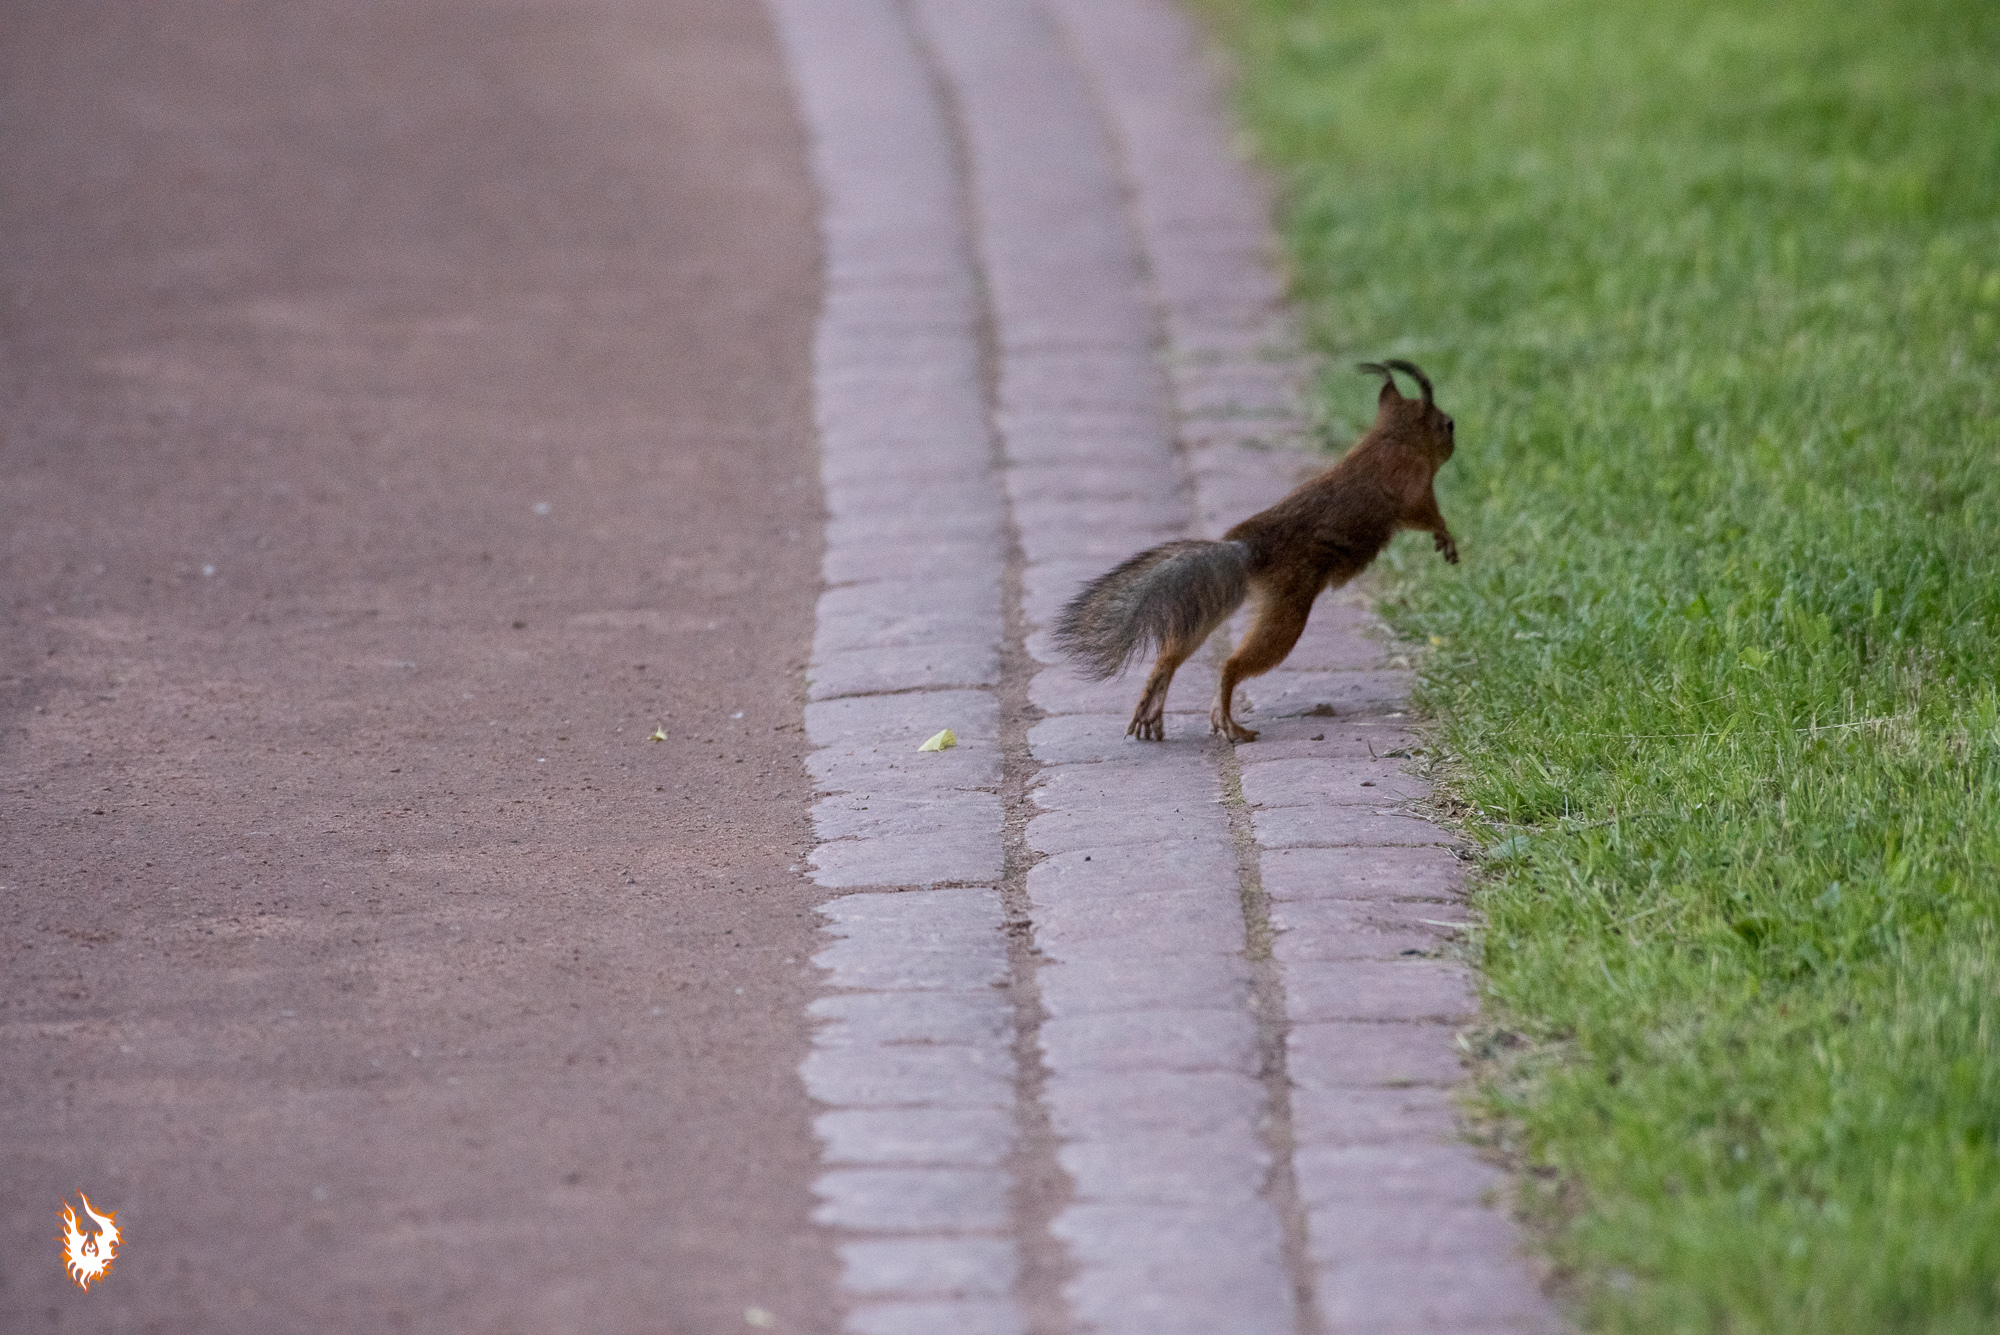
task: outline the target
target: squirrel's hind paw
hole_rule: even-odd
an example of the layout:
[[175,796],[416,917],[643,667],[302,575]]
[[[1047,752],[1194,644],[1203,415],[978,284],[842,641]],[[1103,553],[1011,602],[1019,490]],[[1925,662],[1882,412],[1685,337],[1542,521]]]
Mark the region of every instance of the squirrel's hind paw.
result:
[[1233,743],[1253,742],[1260,735],[1257,731],[1246,728],[1235,722],[1233,718],[1224,714],[1219,708],[1211,712],[1211,734],[1223,734]]

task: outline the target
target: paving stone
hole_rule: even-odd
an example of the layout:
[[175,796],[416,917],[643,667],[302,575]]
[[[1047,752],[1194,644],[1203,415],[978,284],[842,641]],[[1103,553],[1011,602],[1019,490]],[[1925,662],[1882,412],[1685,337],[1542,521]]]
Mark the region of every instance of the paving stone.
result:
[[974,389],[962,364],[939,367],[937,375],[928,379],[874,370],[826,377],[817,390],[816,414],[828,452],[840,452],[886,476],[895,476],[895,464],[916,455],[955,459],[973,476],[990,470],[990,460],[977,451],[985,436],[971,400]]
[[1151,764],[1110,762],[1091,765],[1048,767],[1031,795],[1043,813],[1030,820],[1026,836],[1035,850],[1049,854],[1181,839],[1204,833],[1226,840],[1228,827],[1217,777],[1204,755],[1156,753]]
[[1003,557],[997,536],[969,534],[962,536],[940,535],[894,543],[860,544],[828,549],[823,562],[823,576],[828,584],[837,585],[876,580],[961,576],[966,570],[997,562]]
[[1137,475],[1171,474],[1172,456],[1170,433],[1156,417],[1109,413],[1051,412],[1007,407],[996,416],[1005,442],[1008,464],[1012,468],[1091,466],[1105,468],[1123,468]]
[[808,698],[814,700],[895,691],[974,686],[993,686],[999,681],[999,648],[991,639],[970,642],[901,646],[833,652],[816,656],[807,671]]
[[[928,802],[951,803],[961,794],[998,789],[1002,774],[1002,758],[996,743],[974,738],[941,753],[919,753],[906,734],[889,744],[859,742],[822,748],[807,756],[806,767],[819,793],[851,795],[863,799],[876,794],[905,796]],[[925,739],[940,730],[933,727]]]
[[1103,572],[1134,555],[1182,535],[1180,524],[1147,526],[1139,522],[1107,524],[1078,533],[1072,522],[1053,515],[1028,515],[1017,526],[1016,533],[1024,559],[1033,562],[1059,557],[1081,557],[1094,560]]
[[1284,1268],[1275,1216],[1265,1202],[1251,1202],[1231,1208],[1083,1205],[1064,1210],[1052,1227],[1079,1260],[1079,1274],[1064,1288],[1078,1322],[1088,1330],[1143,1335],[1290,1335],[1297,1327],[1291,1287]]
[[1195,1008],[1241,1006],[1248,1001],[1248,967],[1239,954],[1192,954],[1158,960],[1112,960],[1073,965],[1052,962],[1039,969],[1037,981],[1043,1008],[1050,1017],[1163,1007]]
[[1328,721],[1360,715],[1394,715],[1406,712],[1412,674],[1402,671],[1290,671],[1282,668],[1248,680],[1242,687],[1250,703],[1250,713],[1257,719],[1299,716],[1332,709]]
[[1437,905],[1338,899],[1275,901],[1270,907],[1270,921],[1275,933],[1274,956],[1284,966],[1320,961],[1367,959],[1387,960],[1446,951],[1463,934],[1455,928],[1438,926],[1418,915],[1440,910]]
[[947,790],[943,792],[844,793],[821,798],[810,808],[816,837],[826,841],[861,838],[933,836],[948,841],[977,839],[994,832],[1002,816],[998,794]]
[[1104,574],[1113,564],[1094,558],[1089,560],[1079,559],[1045,560],[1025,567],[1021,573],[1023,614],[1031,624],[1046,624],[1052,622],[1061,609],[1089,582]]
[[1149,807],[1189,805],[1218,806],[1221,800],[1221,788],[1211,753],[1148,747],[1134,748],[1113,759],[1092,764],[1044,766],[1029,794],[1042,809],[1109,811],[1115,807]]
[[1243,1010],[1183,1010],[1125,1011],[1047,1018],[1038,1031],[1045,1066],[1059,1077],[1073,1071],[1158,1070],[1223,1070],[1255,1076],[1259,1068],[1256,1026]]
[[1012,1108],[1015,1101],[1015,1064],[1010,1049],[935,1042],[931,1044],[815,1046],[800,1066],[809,1095],[819,1102],[848,1107],[911,1105],[970,1108]]
[[872,837],[819,844],[809,858],[815,884],[831,888],[997,881],[1004,865],[999,833],[997,828],[986,830],[953,830],[935,834]]
[[1230,1071],[1152,1071],[1074,1072],[1051,1084],[1045,1093],[1056,1134],[1073,1139],[1125,1136],[1142,1131],[1212,1132],[1253,1124],[1265,1104],[1263,1087],[1255,1078]]
[[981,1335],[1026,1335],[1026,1319],[1016,1303],[1002,1299],[963,1299],[948,1301],[916,1301],[873,1303],[851,1309],[842,1328],[849,1335]]
[[1154,502],[1181,494],[1175,478],[1152,469],[1134,469],[1126,465],[1059,461],[1046,465],[1011,466],[1004,473],[1008,495],[1016,506],[1048,497],[1071,501],[1112,501],[1132,499]]
[[907,947],[890,940],[876,940],[865,934],[830,945],[811,957],[813,964],[829,972],[826,987],[863,989],[898,988],[937,991],[965,991],[1001,985],[1009,974],[1004,943],[996,940],[994,945],[972,950],[961,946]]
[[1264,849],[1411,846],[1435,845],[1445,847],[1462,846],[1462,837],[1415,816],[1375,811],[1362,807],[1325,805],[1254,809],[1251,815],[1257,842]]
[[[983,416],[963,428],[971,438],[958,448],[939,448],[940,438],[951,430],[941,422],[926,426],[913,422],[884,422],[865,408],[845,420],[821,418],[821,476],[830,511],[837,500],[842,508],[836,513],[859,514],[886,503],[918,504],[922,495],[957,489],[968,479],[990,474],[990,445]],[[967,506],[984,504],[989,498],[968,497]]]
[[[1440,1085],[1408,1085],[1397,1087],[1360,1087],[1341,1085],[1300,1084],[1292,1090],[1291,1101],[1294,1138],[1299,1145],[1331,1145],[1421,1143],[1440,1143],[1457,1137],[1457,1112],[1451,1091]],[[1293,1051],[1310,1048],[1309,1042]]]
[[921,1164],[995,1168],[1003,1163],[1017,1142],[1014,1110],[898,1107],[878,1109],[837,1109],[819,1114],[813,1126],[824,1147],[821,1160],[829,1164],[916,1165]]
[[1392,1204],[1346,1200],[1328,1203],[1312,1210],[1309,1219],[1310,1250],[1318,1265],[1336,1268],[1371,1261],[1426,1263],[1448,1260],[1478,1261],[1483,1258],[1509,1258],[1519,1246],[1515,1226],[1500,1210],[1479,1205],[1412,1207],[1407,1201]]
[[1019,1276],[1019,1253],[1013,1241],[999,1238],[948,1237],[875,1239],[842,1242],[836,1247],[843,1263],[842,1285],[849,1292],[866,1295],[889,1294],[911,1297],[1007,1297]]
[[836,941],[813,956],[813,962],[831,973],[827,986],[839,988],[970,991],[994,985],[1007,977],[1007,954],[996,893],[990,890],[957,889],[936,891],[843,896],[820,907],[820,913],[832,920],[826,930]]
[[998,1170],[927,1167],[883,1169],[840,1168],[823,1173],[813,1186],[822,1203],[812,1212],[815,1223],[873,1232],[996,1232],[1008,1227],[1008,1175]]
[[[998,644],[1001,629],[998,608],[946,606],[945,610],[926,610],[914,600],[907,603],[894,594],[911,586],[905,581],[849,586],[823,596],[814,645],[815,663],[839,653],[872,652],[878,649],[945,645]],[[823,604],[836,593],[844,595],[887,589],[870,606],[850,599],[851,607],[829,612]],[[984,589],[961,582],[960,587],[972,603],[984,602]],[[955,597],[926,600],[932,604],[956,602]]]
[[977,690],[948,690],[899,695],[851,698],[807,704],[803,714],[809,740],[817,747],[832,748],[882,744],[886,739],[909,739],[912,755],[916,746],[943,726],[951,726],[963,744],[967,742],[994,742],[998,735],[998,703],[990,692]]
[[1217,828],[1198,838],[1180,837],[1151,844],[1114,846],[1050,855],[1028,871],[1024,884],[1031,901],[1039,908],[1054,909],[1101,900],[1119,901],[1180,893],[1210,896],[1220,887],[1231,900],[1238,899],[1236,851],[1224,828]]
[[1027,836],[1030,847],[1044,855],[1081,851],[1093,854],[1099,848],[1164,844],[1186,833],[1188,825],[1196,821],[1198,809],[1169,807],[1165,809],[1127,810],[1115,824],[1108,825],[1102,813],[1070,810],[1044,813],[1029,822]]
[[897,939],[910,944],[957,940],[967,943],[984,941],[999,925],[1003,915],[998,891],[987,887],[954,887],[893,893],[861,893],[838,896],[823,903],[815,910],[829,922],[828,931],[841,936],[863,930],[895,934]]
[[1476,1206],[1486,1204],[1491,1193],[1506,1182],[1504,1173],[1478,1159],[1470,1147],[1461,1143],[1410,1143],[1378,1145],[1313,1146],[1300,1148],[1293,1156],[1301,1200],[1313,1209],[1330,1203],[1376,1205],[1424,1203],[1451,1206]]
[[[1159,496],[1132,496],[1113,499],[1057,494],[1015,498],[1014,514],[1017,526],[1066,531],[1074,543],[1079,533],[1104,533],[1138,531],[1175,535],[1183,532],[1190,518],[1185,497],[1171,491]],[[1071,546],[1066,559],[1076,559],[1085,549]]]
[[1477,1013],[1477,999],[1467,968],[1453,960],[1410,959],[1391,962],[1360,960],[1329,961],[1285,968],[1288,1013],[1295,1023],[1322,1020],[1435,1020],[1462,1023]]
[[1465,1074],[1450,1028],[1433,1024],[1346,1022],[1294,1022],[1287,1034],[1287,1071],[1293,1083],[1307,1089],[1415,1085],[1451,1086],[1457,1084]]
[[1150,906],[1113,902],[1069,905],[1060,910],[1037,913],[1034,934],[1035,946],[1047,961],[1089,966],[1134,961],[1177,962],[1187,957],[1208,954],[1235,956],[1244,950],[1244,930],[1239,897],[1215,893],[1207,897],[1185,896],[1155,896],[1175,906],[1165,912],[1150,911]]
[[1258,1199],[1270,1165],[1270,1154],[1249,1127],[1240,1127],[1220,1132],[1194,1135],[1170,1133],[1133,1134],[1065,1143],[1057,1157],[1072,1181],[1076,1200],[1087,1203],[1248,1204]]
[[1425,798],[1430,790],[1429,782],[1404,771],[1405,762],[1397,759],[1358,760],[1282,759],[1243,764],[1241,772],[1244,797],[1252,806],[1286,807],[1330,804],[1389,808]]
[[841,993],[820,997],[807,1008],[808,1015],[821,1022],[814,1035],[815,1046],[864,1045],[910,1043],[958,1043],[1005,1049],[1014,1040],[1014,1004],[1002,993],[990,990],[982,993],[887,992]]
[[1106,347],[1056,356],[1022,355],[1008,358],[1001,388],[1009,402],[1037,402],[1060,406],[1114,406],[1136,414],[1159,414],[1165,388],[1161,369],[1149,346],[1141,344]]
[[1322,1281],[1320,1300],[1332,1331],[1346,1334],[1450,1331],[1467,1335],[1508,1332],[1512,1335],[1555,1335],[1561,1328],[1533,1282],[1525,1264],[1508,1257],[1479,1260],[1459,1257],[1427,1261],[1367,1260],[1337,1267]]
[[[1270,849],[1260,854],[1260,878],[1264,891],[1273,901],[1328,899],[1445,901],[1455,905],[1462,901],[1464,866],[1449,849],[1438,847],[1345,847]],[[1462,915],[1460,910],[1435,904],[1423,916],[1450,920]]]
[[980,550],[1002,550],[1005,542],[1005,512],[995,485],[984,496],[963,487],[939,497],[932,488],[931,504],[875,507],[866,512],[830,518],[824,530],[828,551],[865,547],[932,548],[942,539],[952,544],[978,544]]
[[[1131,713],[1129,709],[1118,713],[1061,715],[1043,719],[1029,731],[1028,742],[1033,757],[1044,766],[1069,765],[1128,761],[1155,754],[1159,744],[1140,741],[1125,734]],[[1176,743],[1178,749],[1186,743]]]
[[1239,763],[1247,764],[1276,759],[1307,759],[1356,760],[1364,758],[1403,759],[1390,753],[1423,747],[1423,740],[1405,725],[1408,720],[1369,716],[1350,716],[1339,719],[1313,717],[1263,718],[1258,721],[1258,741],[1234,745]]
[[[1086,713],[1115,715],[1121,712],[1129,719],[1143,685],[1144,677],[1132,674],[1102,682],[1086,681],[1063,665],[1039,671],[1030,684],[1029,699],[1034,707],[1050,714]],[[1056,609],[1051,608],[1046,617],[1052,621]]]
[[[823,493],[830,515],[843,523],[859,525],[874,521],[895,524],[901,533],[926,536],[918,520],[926,518],[949,529],[964,524],[984,530],[1005,519],[998,489],[965,486],[969,473],[975,476],[990,471],[985,456],[991,451],[982,429],[965,450],[938,452],[925,448],[917,458],[902,444],[872,451],[874,458],[851,457],[843,475],[823,479]],[[867,529],[841,536],[866,539]]]
[[[1206,531],[1210,537],[1218,537],[1235,524],[1267,508],[1278,501],[1295,486],[1287,469],[1282,476],[1233,477],[1231,473],[1235,466],[1234,462],[1207,469],[1196,468],[1197,508],[1207,522]],[[1188,424],[1183,427],[1184,435],[1220,434],[1232,442],[1262,435],[1263,425],[1239,423],[1222,424]],[[1231,449],[1231,459],[1240,458],[1245,451]]]

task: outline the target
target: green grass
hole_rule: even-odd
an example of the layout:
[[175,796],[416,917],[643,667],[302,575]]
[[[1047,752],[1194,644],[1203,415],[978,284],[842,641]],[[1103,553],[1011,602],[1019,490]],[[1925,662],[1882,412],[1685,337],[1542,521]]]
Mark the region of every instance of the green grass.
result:
[[1639,3],[1635,0],[1206,0],[1204,8],[1237,63],[1245,125],[1286,188],[1285,228],[1335,435],[1344,440],[1372,402],[1371,383],[1343,369],[1357,357],[1412,356],[1432,372],[1461,442],[1439,488],[1465,557],[1454,570],[1409,538],[1386,558],[1387,610],[1401,628],[1434,644],[1421,687],[1468,821],[1489,842],[1481,949],[1494,1021],[1517,1039],[1486,1088],[1524,1162],[1537,1169],[1545,1237],[1590,1328],[1634,1332],[1981,1332],[2000,1331],[2000,432],[2000,5],[1982,0]]

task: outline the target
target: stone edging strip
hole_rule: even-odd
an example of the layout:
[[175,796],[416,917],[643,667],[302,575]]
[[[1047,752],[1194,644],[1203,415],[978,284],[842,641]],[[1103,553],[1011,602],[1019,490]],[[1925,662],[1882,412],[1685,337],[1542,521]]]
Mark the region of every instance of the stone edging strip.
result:
[[[1497,1177],[1451,1136],[1456,1028],[1474,1009],[1469,977],[1442,940],[1463,913],[1450,837],[1410,812],[1426,787],[1389,754],[1408,751],[1406,672],[1385,668],[1360,606],[1326,599],[1290,662],[1248,688],[1259,742],[1230,750],[1205,737],[1213,663],[1183,668],[1163,747],[1124,740],[1134,684],[1085,685],[1053,662],[1040,627],[1081,580],[1153,541],[1222,528],[1282,493],[1299,475],[1294,361],[1255,186],[1229,152],[1194,32],[1164,0],[773,0],[823,193],[826,293],[815,356],[829,539],[808,706],[818,882],[833,890],[816,1045],[803,1070],[826,1149],[819,1220],[840,1230],[851,1332],[1231,1332],[1548,1330],[1555,1326],[1487,1193]],[[949,724],[963,745],[919,756],[916,742]]]
[[[854,1302],[847,1329],[881,1335],[937,1330],[1006,1335],[1024,1328],[1014,1293],[1020,1269],[1007,1165],[1017,1145],[1015,1019],[1003,917],[998,694],[1005,522],[986,409],[981,311],[950,136],[927,69],[893,0],[777,0],[773,7],[810,137],[822,202],[824,298],[815,344],[816,418],[830,521],[806,716],[816,790],[814,880],[845,892],[820,907],[836,942],[815,958],[827,974],[813,1050],[801,1071],[810,1095],[827,1109],[815,1123],[824,1148],[817,1220],[842,1231],[843,1286]],[[949,724],[962,745],[939,754],[917,754],[916,742]]]

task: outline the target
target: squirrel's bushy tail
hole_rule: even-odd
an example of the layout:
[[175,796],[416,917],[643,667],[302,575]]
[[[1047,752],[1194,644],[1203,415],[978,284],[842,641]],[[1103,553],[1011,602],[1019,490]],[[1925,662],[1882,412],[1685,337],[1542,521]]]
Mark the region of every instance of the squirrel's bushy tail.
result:
[[1242,603],[1248,592],[1249,547],[1238,541],[1181,540],[1162,544],[1131,557],[1084,588],[1063,608],[1054,630],[1056,645],[1089,678],[1102,681],[1116,675],[1148,647],[1184,644],[1190,651]]

